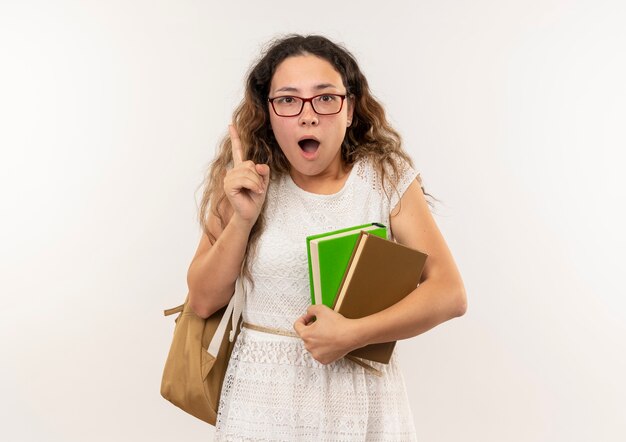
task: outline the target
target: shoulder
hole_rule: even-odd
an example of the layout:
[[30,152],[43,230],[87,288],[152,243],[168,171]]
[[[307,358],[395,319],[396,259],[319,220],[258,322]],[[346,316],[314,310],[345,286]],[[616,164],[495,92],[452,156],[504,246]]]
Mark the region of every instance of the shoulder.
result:
[[363,158],[354,165],[357,167],[357,174],[364,180],[368,181],[369,187],[376,191],[388,201],[390,209],[394,209],[411,184],[416,181],[421,185],[421,179],[419,174],[413,167],[409,160],[397,154],[393,154],[386,159],[382,161],[371,158]]
[[373,157],[364,157],[357,160],[354,165],[358,175],[364,178],[368,177],[375,180],[384,180],[392,182],[396,182],[403,179],[407,175],[412,175],[413,179],[417,174],[414,170],[410,161],[396,154],[393,154],[383,160]]

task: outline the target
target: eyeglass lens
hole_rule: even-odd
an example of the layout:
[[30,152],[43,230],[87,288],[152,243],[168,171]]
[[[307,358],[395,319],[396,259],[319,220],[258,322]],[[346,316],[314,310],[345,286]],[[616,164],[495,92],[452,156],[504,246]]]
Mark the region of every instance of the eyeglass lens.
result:
[[[311,103],[315,112],[322,115],[327,114],[334,114],[340,111],[342,104],[342,97],[338,95],[323,95],[312,98]],[[288,96],[283,97],[278,97],[273,100],[273,105],[276,113],[282,116],[294,116],[299,114],[303,107],[304,100],[298,97]]]

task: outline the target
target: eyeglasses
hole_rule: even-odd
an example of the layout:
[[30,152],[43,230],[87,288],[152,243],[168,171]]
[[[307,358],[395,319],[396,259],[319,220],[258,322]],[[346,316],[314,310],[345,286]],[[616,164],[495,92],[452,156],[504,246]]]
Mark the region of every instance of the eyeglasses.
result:
[[300,115],[306,102],[310,102],[314,112],[320,115],[330,115],[337,114],[341,111],[346,95],[332,94],[321,94],[316,96],[308,98],[304,98],[295,96],[281,96],[268,99],[276,115],[284,117],[291,117]]

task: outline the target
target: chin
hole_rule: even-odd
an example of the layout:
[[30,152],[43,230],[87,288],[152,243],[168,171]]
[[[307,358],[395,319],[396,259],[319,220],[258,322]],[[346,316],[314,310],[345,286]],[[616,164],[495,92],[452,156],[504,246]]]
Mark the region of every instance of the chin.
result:
[[299,159],[298,161],[292,162],[290,160],[290,166],[291,170],[302,175],[309,176],[315,176],[321,173],[326,168],[317,161],[310,161]]

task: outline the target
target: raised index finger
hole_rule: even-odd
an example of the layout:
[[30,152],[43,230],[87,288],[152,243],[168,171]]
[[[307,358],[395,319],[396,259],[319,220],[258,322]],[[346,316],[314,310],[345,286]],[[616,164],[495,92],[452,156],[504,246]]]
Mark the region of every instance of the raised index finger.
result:
[[234,125],[229,125],[229,132],[231,140],[232,152],[232,157],[234,166],[235,166],[243,162],[243,153],[239,136]]

